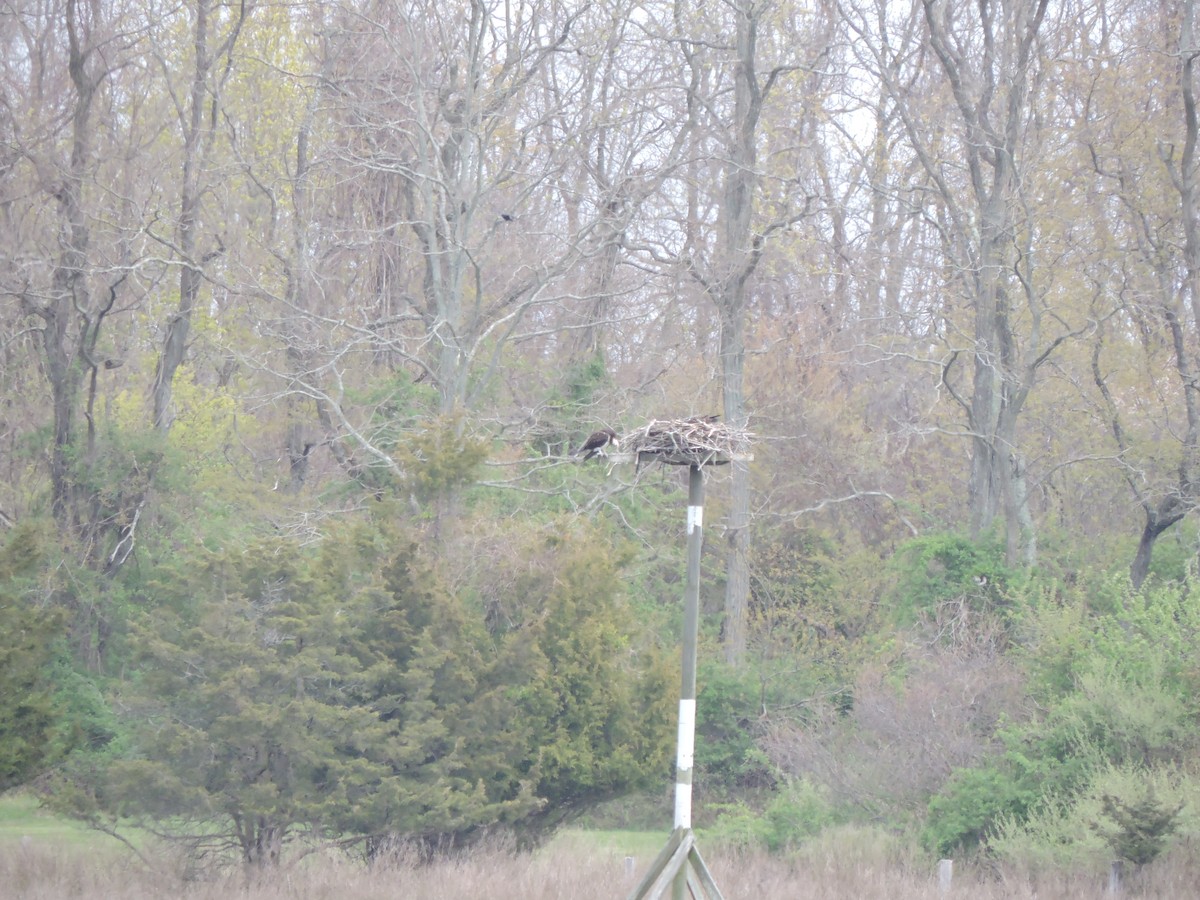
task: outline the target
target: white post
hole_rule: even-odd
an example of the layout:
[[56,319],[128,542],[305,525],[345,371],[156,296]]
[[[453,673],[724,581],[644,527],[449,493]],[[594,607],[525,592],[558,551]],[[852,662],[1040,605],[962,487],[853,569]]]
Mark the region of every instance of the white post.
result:
[[1111,862],[1108,885],[1108,894],[1116,896],[1121,893],[1122,888],[1123,860],[1115,860]]
[[951,890],[953,875],[953,859],[941,859],[938,864],[938,876],[939,890],[942,895],[947,894]]

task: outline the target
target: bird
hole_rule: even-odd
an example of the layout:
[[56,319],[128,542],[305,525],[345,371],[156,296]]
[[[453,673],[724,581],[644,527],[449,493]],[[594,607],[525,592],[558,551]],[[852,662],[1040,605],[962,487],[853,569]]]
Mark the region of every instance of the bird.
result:
[[617,450],[620,445],[616,432],[610,428],[604,428],[592,433],[587,439],[572,455],[577,456],[583,455],[583,460],[589,460],[596,456],[606,456],[606,449],[610,446]]

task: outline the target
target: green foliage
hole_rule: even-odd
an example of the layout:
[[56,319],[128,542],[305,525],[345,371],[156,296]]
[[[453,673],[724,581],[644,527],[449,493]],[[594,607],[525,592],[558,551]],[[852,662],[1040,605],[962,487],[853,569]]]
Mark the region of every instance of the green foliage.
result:
[[698,684],[695,762],[697,783],[717,798],[730,796],[740,790],[768,788],[774,784],[775,773],[766,756],[758,746],[758,739],[761,735],[764,684],[754,666],[732,668],[709,653],[702,655],[698,668]]
[[1196,549],[1200,539],[1200,528],[1195,521],[1189,518],[1178,523],[1156,540],[1148,574],[1148,581],[1160,583],[1182,583],[1194,569],[1196,557]]
[[988,847],[997,859],[1031,869],[1100,867],[1116,856],[1141,865],[1166,848],[1174,834],[1188,840],[1197,833],[1200,784],[1194,775],[1171,766],[1150,768],[1132,765],[1112,765],[1097,769],[1077,794],[1043,803],[1022,820],[1007,816],[999,821]]
[[[481,725],[479,714],[491,698],[481,657],[486,632],[458,597],[448,592],[411,543],[384,535],[387,551],[381,561],[381,583],[368,589],[372,598],[364,620],[346,638],[348,651],[356,657],[364,676],[352,689],[352,701],[375,715],[387,731],[386,763],[390,772],[373,798],[341,826],[365,834],[394,833],[427,841],[504,819],[518,819],[537,807],[526,785],[511,775],[511,754],[520,750],[499,737],[495,746],[488,743],[490,735],[476,731]],[[338,580],[354,574],[349,569]]]
[[1023,755],[1014,753],[992,761],[980,767],[958,771],[940,793],[930,800],[927,819],[920,836],[922,846],[942,857],[975,849],[991,835],[997,823],[1006,817],[1021,821],[1042,798],[1036,766]]
[[56,702],[66,729],[65,733],[70,743],[63,749],[73,756],[119,752],[123,746],[124,730],[118,717],[105,698],[102,681],[97,677],[74,668],[64,652],[56,661],[52,673],[56,691]]
[[761,810],[756,810],[744,802],[718,806],[719,817],[708,833],[718,842],[741,851],[765,850],[771,852],[781,852],[795,847],[826,829],[838,824],[837,814],[821,790],[805,779],[790,779],[772,795]]
[[754,544],[750,564],[753,573],[749,615],[753,636],[767,652],[819,651],[823,644],[837,641],[845,626],[839,619],[834,594],[833,548],[819,535],[809,530],[790,527]]
[[[1160,854],[1178,825],[1179,815],[1183,807],[1183,803],[1168,803],[1159,799],[1151,783],[1141,796],[1128,802],[1109,794],[1102,795],[1103,814],[1115,827],[1107,831],[1106,838],[1115,855],[1119,858],[1140,866],[1150,862]],[[1097,830],[1102,830],[1104,826],[1096,825]]]
[[487,459],[487,443],[463,433],[463,424],[460,417],[449,416],[436,419],[419,432],[406,436],[400,443],[395,454],[396,461],[408,475],[407,486],[418,500],[427,502],[449,494],[475,480],[477,469]]
[[137,625],[136,678],[121,689],[136,717],[132,758],[114,760],[107,768],[103,783],[95,786],[99,804],[114,814],[193,823],[224,817],[245,862],[263,864],[275,861],[285,835],[296,826],[340,828],[342,816],[375,794],[390,771],[380,755],[388,734],[371,711],[346,701],[358,668],[342,646],[355,620],[317,580],[320,565],[306,564],[299,547],[276,539],[200,562],[213,579],[207,596],[192,596],[182,608],[162,605]]
[[961,771],[929,803],[928,817],[922,836],[926,846],[941,853],[986,843],[1001,821],[1020,823],[1040,807],[1056,803],[1071,803],[1091,782],[1095,773],[1110,765],[1145,765],[1166,759],[1192,735],[1192,706],[1170,693],[1164,682],[1145,683],[1119,677],[1099,658],[1091,657],[1091,665],[1082,675],[1076,689],[1034,721],[1002,730],[1005,752],[979,768]]
[[576,363],[567,370],[564,385],[564,395],[569,404],[580,407],[589,405],[594,402],[596,396],[609,382],[607,368],[602,350],[597,349],[592,355]]
[[601,396],[610,383],[607,367],[602,351],[597,349],[592,355],[572,363],[565,369],[544,405],[546,413],[530,436],[533,452],[544,455],[565,456],[582,439],[595,429],[597,420],[595,409]]
[[169,492],[186,488],[189,480],[189,469],[197,470],[206,464],[203,458],[188,457],[185,451],[168,443],[164,436],[153,429],[137,425],[125,427],[109,422],[99,431],[93,453],[86,457],[81,451],[74,465],[75,484],[89,500],[109,515],[127,513],[130,499],[143,493],[153,484],[157,489]]
[[535,794],[546,803],[538,820],[550,825],[618,792],[649,786],[667,771],[673,745],[676,675],[651,642],[634,640],[635,621],[620,600],[621,581],[612,556],[603,542],[564,531],[553,531],[545,540],[545,552],[552,554],[553,564],[533,572],[515,587],[517,594],[533,600],[513,607],[512,624],[502,632],[494,671],[506,697],[515,704],[513,724],[523,733],[527,761],[517,768],[533,780]]
[[[1196,740],[1196,659],[1200,657],[1200,621],[1180,585],[1161,585],[1135,593],[1126,579],[1104,577],[1056,600],[1032,605],[1027,625],[1029,644],[1022,653],[1032,678],[1031,688],[1044,709],[1036,718],[1001,730],[1004,752],[978,768],[960,772],[931,800],[923,837],[925,845],[942,853],[987,842],[1003,822],[1011,831],[1045,808],[1070,808],[1105,767],[1148,767],[1183,759]],[[1085,597],[1107,612],[1087,615]]]
[[963,598],[977,611],[993,610],[1004,603],[1003,590],[1014,575],[1005,567],[1003,543],[991,538],[975,541],[951,534],[934,534],[912,539],[899,548],[888,564],[894,574],[894,587],[887,598],[893,622],[902,626],[911,625],[920,615],[932,613],[944,602]]
[[235,846],[243,862],[260,865],[277,862],[289,837],[299,834],[376,837],[392,833],[438,846],[496,822],[537,829],[612,795],[648,784],[666,770],[672,734],[668,668],[657,653],[632,642],[616,568],[604,545],[558,529],[546,540],[546,568],[535,570],[507,605],[515,614],[508,628],[490,631],[483,612],[450,591],[414,542],[390,526],[336,528],[315,553],[295,541],[275,537],[224,550],[199,550],[162,580],[147,580],[156,600],[133,624],[126,676],[113,687],[128,715],[128,752],[106,751],[79,758],[56,783],[56,805],[85,818],[153,822],[157,831],[212,834],[212,842]]
[[349,404],[370,411],[375,443],[384,445],[391,444],[399,440],[403,432],[416,426],[438,406],[437,390],[430,385],[418,383],[408,374],[402,370],[393,370],[381,375],[374,371],[362,387],[347,387],[346,399]]
[[62,616],[56,611],[38,608],[30,599],[28,579],[36,572],[47,535],[37,527],[21,525],[11,532],[0,551],[0,736],[0,791],[22,784],[56,761],[68,747],[70,738],[65,719],[57,701],[53,667],[59,656],[54,646],[62,631]]

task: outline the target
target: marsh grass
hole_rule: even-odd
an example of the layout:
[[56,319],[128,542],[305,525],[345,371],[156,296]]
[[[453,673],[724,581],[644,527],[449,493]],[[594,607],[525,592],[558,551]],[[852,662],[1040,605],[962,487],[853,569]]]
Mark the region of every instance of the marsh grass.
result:
[[[498,841],[459,857],[421,865],[417,854],[399,846],[382,862],[370,867],[341,854],[314,854],[275,871],[252,874],[240,870],[199,878],[171,853],[157,854],[152,868],[120,853],[81,854],[35,838],[0,845],[0,895],[13,900],[183,900],[343,900],[462,900],[476,897],[491,900],[608,900],[625,897],[654,854],[638,855],[635,875],[627,875],[624,850],[589,842],[584,835],[572,835],[534,853],[521,853]],[[783,898],[795,900],[914,900],[940,897],[933,866],[898,853],[895,846],[877,846],[864,841],[865,834],[845,833],[824,838],[785,858],[725,852],[718,847],[703,854],[728,900]],[[1017,873],[959,867],[951,896],[957,900],[1019,900],[1037,898],[1078,900],[1106,898],[1106,873]],[[1185,898],[1200,896],[1200,871],[1186,854],[1168,854],[1128,882],[1124,897]]]
[[[611,900],[626,897],[666,841],[665,832],[567,829],[534,853],[519,852],[511,843],[496,838],[464,855],[423,864],[416,849],[399,844],[371,867],[338,851],[314,852],[276,870],[252,873],[203,867],[179,852],[147,843],[144,863],[111,838],[39,811],[35,800],[9,795],[0,802],[0,897],[10,900],[309,900],[468,900]],[[941,900],[933,863],[906,843],[875,827],[847,826],[827,830],[784,857],[738,851],[701,832],[698,845],[727,900]],[[1015,870],[958,864],[950,900],[1107,900],[1107,871]],[[1200,856],[1188,838],[1127,880],[1123,897],[1171,900],[1200,897]],[[630,876],[626,857],[636,858]]]

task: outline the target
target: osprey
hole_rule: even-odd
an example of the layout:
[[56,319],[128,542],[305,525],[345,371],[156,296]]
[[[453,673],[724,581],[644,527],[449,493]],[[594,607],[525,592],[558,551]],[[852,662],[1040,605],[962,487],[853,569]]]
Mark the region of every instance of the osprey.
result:
[[610,428],[605,428],[592,433],[589,437],[572,455],[577,456],[583,455],[583,459],[587,460],[597,456],[606,456],[605,449],[611,445],[614,449],[619,448],[619,441],[616,432]]

